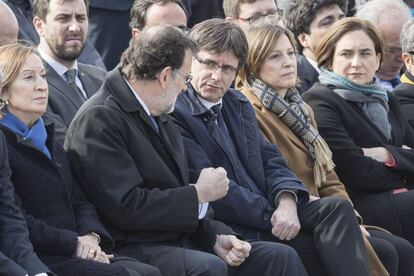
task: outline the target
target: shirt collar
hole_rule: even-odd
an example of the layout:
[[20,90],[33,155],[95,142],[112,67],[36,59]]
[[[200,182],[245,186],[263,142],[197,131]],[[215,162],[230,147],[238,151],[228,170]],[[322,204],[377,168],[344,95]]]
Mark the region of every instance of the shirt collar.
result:
[[222,108],[222,97],[218,102],[214,103],[209,101],[203,98],[196,92],[197,97],[203,105],[204,106],[208,109],[210,109],[214,106],[218,104],[220,104],[220,108]]
[[317,62],[306,56],[305,57],[312,66],[318,73],[319,74],[320,74],[320,70],[318,66]]
[[136,98],[142,106],[149,117],[150,116],[151,116],[149,109],[145,103],[139,96],[139,95],[134,89],[131,85],[125,78],[124,76],[123,78],[129,87],[133,92],[133,94],[134,94]]
[[64,78],[64,75],[68,69],[76,69],[77,73],[78,71],[78,66],[77,61],[76,59],[74,65],[70,68],[68,68],[64,65],[60,63],[51,57],[44,51],[40,45],[39,44],[38,51],[39,53],[42,58],[58,73],[58,75]]

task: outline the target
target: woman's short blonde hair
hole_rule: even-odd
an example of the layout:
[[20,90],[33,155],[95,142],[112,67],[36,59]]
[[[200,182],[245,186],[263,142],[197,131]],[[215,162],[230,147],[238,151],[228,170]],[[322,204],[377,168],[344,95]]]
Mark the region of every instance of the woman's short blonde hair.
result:
[[31,54],[35,54],[40,56],[37,50],[34,46],[21,44],[22,43],[15,43],[11,44],[8,44],[0,47],[0,71],[2,74],[1,83],[2,89],[0,93],[0,98],[3,99],[5,93],[7,93],[10,86],[17,78],[23,65]]
[[259,78],[260,70],[266,59],[271,53],[280,38],[284,35],[286,35],[296,52],[296,48],[295,40],[291,32],[287,29],[278,25],[272,24],[261,24],[256,26],[254,25],[247,30],[246,35],[249,47],[245,65],[240,70],[238,76],[239,83],[245,85],[249,84],[251,80],[251,77]]
[[348,33],[353,31],[362,30],[373,42],[376,54],[380,54],[381,58],[380,63],[382,60],[384,47],[382,38],[375,26],[371,23],[369,21],[353,17],[349,17],[338,21],[329,28],[324,36],[315,52],[319,68],[320,67],[331,69],[334,55],[337,43],[344,35]]

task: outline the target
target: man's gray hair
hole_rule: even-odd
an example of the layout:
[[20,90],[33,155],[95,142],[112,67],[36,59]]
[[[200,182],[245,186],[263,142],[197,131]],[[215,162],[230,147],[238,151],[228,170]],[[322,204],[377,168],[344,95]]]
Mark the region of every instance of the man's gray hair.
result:
[[410,9],[407,4],[400,0],[372,0],[360,7],[356,15],[358,17],[369,21],[376,26],[377,26],[381,18],[387,18],[387,19],[391,18],[394,20],[400,20],[401,23],[404,23],[411,19],[411,14]]
[[400,37],[400,40],[402,51],[403,52],[407,53],[409,51],[413,51],[414,49],[414,19],[413,19],[408,22],[404,24]]

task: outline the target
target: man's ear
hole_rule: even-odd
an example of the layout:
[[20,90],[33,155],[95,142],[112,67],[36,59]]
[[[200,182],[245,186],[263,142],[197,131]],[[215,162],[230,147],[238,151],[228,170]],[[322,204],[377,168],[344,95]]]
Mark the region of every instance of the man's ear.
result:
[[136,40],[138,38],[140,31],[138,28],[132,28],[131,33],[133,39]]
[[413,56],[409,54],[404,52],[403,54],[402,52],[402,59],[408,71],[412,74],[414,74],[414,67]]
[[412,67],[412,64],[411,55],[407,53],[403,52],[405,53],[402,53],[402,59],[404,63],[407,68],[411,65]]
[[232,17],[226,17],[225,20],[226,22],[230,22],[237,23],[235,22],[236,20],[236,19]]
[[302,33],[297,36],[299,42],[303,48],[309,48],[308,35],[306,33]]
[[169,78],[172,78],[172,70],[170,66],[166,66],[162,71],[158,73],[158,79],[160,86],[164,89],[165,89],[169,86],[168,85]]
[[40,37],[43,36],[44,30],[44,24],[45,24],[42,19],[41,19],[37,16],[36,15],[33,19],[33,24],[36,30],[36,31]]

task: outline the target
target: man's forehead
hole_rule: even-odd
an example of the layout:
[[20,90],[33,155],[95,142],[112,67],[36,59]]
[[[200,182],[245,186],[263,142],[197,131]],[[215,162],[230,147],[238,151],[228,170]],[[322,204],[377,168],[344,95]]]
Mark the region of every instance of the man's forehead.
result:
[[240,3],[239,10],[239,14],[243,16],[247,14],[252,15],[260,13],[265,13],[269,11],[270,10],[276,10],[277,6],[274,0],[257,0],[259,1],[250,2],[250,3],[246,1],[247,2]]
[[212,50],[202,49],[200,49],[197,53],[198,56],[202,55],[205,56],[216,57],[218,58],[226,56],[227,57],[232,57],[236,58],[236,57],[233,50],[232,49],[228,49],[224,51],[220,52]]
[[87,14],[87,12],[85,4],[83,0],[79,1],[80,0],[69,1],[55,0],[51,0],[49,4],[48,10],[48,14],[55,14],[53,15],[60,14],[71,14],[75,11],[76,14]]
[[341,9],[338,4],[334,3],[322,7],[316,11],[315,15],[315,19],[318,18],[320,19],[324,17],[335,15],[344,15],[344,13]]

